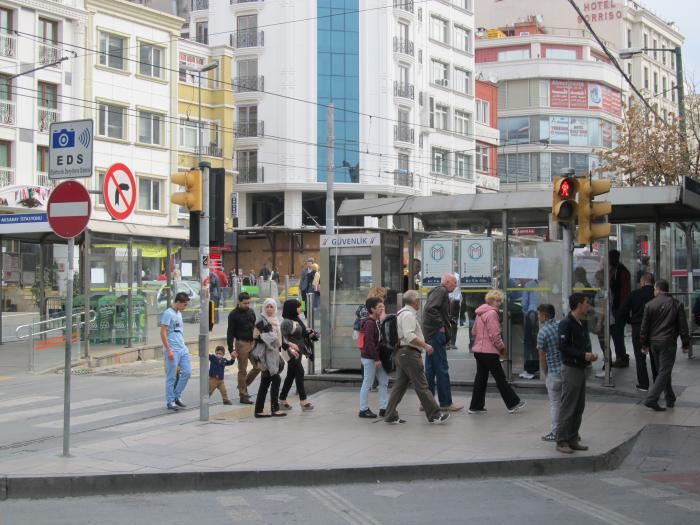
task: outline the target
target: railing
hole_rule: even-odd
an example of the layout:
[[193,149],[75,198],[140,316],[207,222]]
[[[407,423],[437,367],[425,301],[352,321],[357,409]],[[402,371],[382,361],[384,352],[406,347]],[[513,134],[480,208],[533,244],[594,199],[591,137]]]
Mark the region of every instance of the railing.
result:
[[441,78],[443,79],[436,79],[432,82],[436,85],[444,87],[449,87],[449,79],[445,78]]
[[13,101],[5,100],[0,100],[0,124],[7,125],[14,125],[16,122],[15,104]]
[[236,137],[251,137],[264,136],[264,121],[244,121],[236,123],[235,131]]
[[394,170],[394,185],[407,187],[414,188],[414,173],[403,170]]
[[214,157],[221,157],[223,156],[222,152],[222,148],[218,146],[213,144],[208,144],[210,145],[198,146],[195,147],[195,154],[200,155]]
[[49,179],[48,172],[37,172],[37,185],[40,186],[52,188],[56,186],[56,179]]
[[414,13],[414,0],[394,0],[393,4],[394,8],[396,8],[410,13]]
[[414,56],[414,44],[412,41],[395,36],[393,40],[393,48],[394,52],[395,52],[411,56]]
[[234,92],[237,93],[249,92],[262,91],[264,90],[264,76],[252,76],[234,77]]
[[241,48],[260,47],[264,46],[264,31],[260,31],[256,29],[247,29],[238,31],[232,32],[230,36],[230,45],[234,48]]
[[397,81],[394,81],[394,96],[413,100],[415,95],[414,94],[414,85]]
[[238,173],[236,179],[236,184],[264,183],[264,167],[252,166],[254,167],[239,168]]
[[394,126],[394,140],[396,141],[414,144],[415,140],[414,129],[406,125],[399,124]]
[[0,187],[3,187],[15,184],[15,178],[14,169],[9,167],[0,167]]
[[16,49],[16,37],[13,35],[5,33],[0,33],[0,56],[12,58],[15,57]]
[[51,124],[59,120],[59,110],[55,108],[38,108],[38,123],[39,131],[44,132],[48,132]]
[[207,0],[192,0],[191,3],[191,11],[206,10],[209,8],[209,1]]
[[[39,55],[38,58],[39,63],[43,65],[50,64],[58,61],[60,57],[61,53],[61,49],[56,45],[43,43],[39,43],[38,52]],[[60,67],[60,64],[56,64],[54,67]]]

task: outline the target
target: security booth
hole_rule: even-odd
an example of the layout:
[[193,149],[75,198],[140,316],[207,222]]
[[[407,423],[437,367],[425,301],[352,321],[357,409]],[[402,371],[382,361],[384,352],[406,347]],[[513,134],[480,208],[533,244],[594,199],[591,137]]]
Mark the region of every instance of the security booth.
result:
[[320,291],[315,309],[316,319],[320,319],[321,343],[321,371],[326,372],[334,370],[359,369],[360,363],[357,342],[353,337],[353,326],[358,308],[365,303],[369,291],[376,287],[384,287],[386,292],[385,304],[388,312],[396,312],[403,287],[403,253],[406,236],[405,232],[366,231],[333,235],[320,235]]

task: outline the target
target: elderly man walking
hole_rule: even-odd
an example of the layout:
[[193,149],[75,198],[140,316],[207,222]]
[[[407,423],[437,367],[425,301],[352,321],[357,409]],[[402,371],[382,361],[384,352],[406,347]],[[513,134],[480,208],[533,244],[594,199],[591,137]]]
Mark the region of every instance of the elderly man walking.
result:
[[448,411],[460,411],[464,405],[455,405],[452,400],[448,361],[447,356],[447,345],[451,329],[450,308],[450,295],[457,287],[457,279],[453,273],[447,273],[442,276],[440,285],[432,289],[428,295],[423,314],[423,329],[427,342],[433,349],[433,353],[426,353],[425,362],[425,373],[429,390],[434,395],[437,382],[437,394],[441,410]]
[[[657,376],[649,391],[644,404],[655,411],[662,411],[675,405],[676,397],[671,384],[672,371],[675,361],[677,349],[677,340],[680,335],[684,353],[690,346],[690,340],[688,327],[683,306],[675,299],[668,295],[669,289],[668,281],[660,280],[656,283],[654,291],[655,298],[648,302],[644,309],[640,332],[640,341],[643,353],[647,354],[651,350],[653,360],[656,364],[657,370]],[[658,402],[662,392],[665,393],[666,408],[660,406]]]
[[410,382],[412,383],[428,420],[431,424],[441,424],[446,422],[449,417],[449,413],[442,413],[428,387],[421,357],[421,351],[425,350],[428,355],[433,354],[433,347],[425,341],[417,315],[420,305],[420,294],[414,290],[409,290],[403,294],[403,307],[397,314],[397,329],[399,340],[399,347],[395,354],[395,358],[397,369],[396,378],[386,410],[385,422],[389,424],[399,424],[407,422],[400,418],[397,411],[397,407],[404,395]]

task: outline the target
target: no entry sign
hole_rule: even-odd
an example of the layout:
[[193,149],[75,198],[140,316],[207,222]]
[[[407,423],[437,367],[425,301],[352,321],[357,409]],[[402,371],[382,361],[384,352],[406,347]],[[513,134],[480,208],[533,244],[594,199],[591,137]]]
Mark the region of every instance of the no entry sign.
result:
[[75,181],[66,181],[59,184],[52,192],[47,203],[48,221],[52,229],[58,236],[68,239],[76,236],[83,232],[89,221],[91,213],[91,203],[89,194],[83,185]]
[[113,218],[117,220],[124,220],[133,212],[136,202],[136,182],[132,173],[126,165],[122,163],[116,163],[110,167],[105,176],[103,190],[103,195],[106,209]]

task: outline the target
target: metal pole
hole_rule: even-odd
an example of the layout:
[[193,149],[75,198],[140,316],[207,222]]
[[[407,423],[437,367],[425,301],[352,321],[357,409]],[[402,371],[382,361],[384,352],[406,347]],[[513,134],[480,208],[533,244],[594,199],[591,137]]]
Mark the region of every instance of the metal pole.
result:
[[609,260],[610,242],[608,237],[604,241],[605,251],[605,255],[603,265],[604,273],[605,307],[604,342],[604,379],[603,386],[610,387],[615,386],[612,380],[610,336],[610,318],[611,314],[610,305],[610,283]]
[[[202,161],[202,140],[203,136],[202,121],[202,113],[201,90],[201,70],[198,73],[198,165],[201,165]],[[208,186],[205,193],[203,188],[202,196],[208,196]]]
[[89,229],[84,230],[83,243],[83,284],[85,301],[84,302],[84,327],[83,358],[88,359],[90,352],[90,317],[91,285],[90,274],[91,270],[90,259],[90,243],[91,241]]
[[66,313],[65,348],[64,379],[64,406],[63,429],[63,457],[70,457],[70,400],[72,348],[73,326],[72,327],[73,311],[73,269],[74,247],[74,238],[69,238],[67,248],[67,277],[65,309]]
[[[692,301],[694,289],[693,268],[693,235],[694,223],[687,223],[685,228],[686,244],[687,274],[688,279],[687,280],[688,308],[687,313],[688,321],[688,327],[693,327],[692,305],[693,307]],[[691,344],[688,354],[689,359],[693,359],[692,346]]]
[[414,243],[415,233],[414,222],[414,218],[413,214],[408,216],[409,223],[408,228],[408,277],[407,290],[415,290],[416,288],[414,270]]
[[568,313],[569,307],[568,299],[572,292],[572,234],[573,224],[562,224],[562,281],[562,311],[564,314]]
[[[313,330],[315,330],[315,317],[314,313],[315,293],[306,293],[307,316],[308,327]],[[315,374],[315,362],[308,358],[308,374]]]
[[202,210],[199,221],[199,233],[200,237],[199,252],[201,288],[200,299],[200,328],[198,344],[199,356],[200,386],[200,421],[208,421],[209,417],[208,374],[209,319],[209,174],[210,164],[206,162],[200,162],[199,167],[202,171]]
[[4,246],[2,237],[0,237],[0,345],[4,344],[3,343],[2,316],[4,309],[4,283],[4,257],[3,250]]
[[[687,134],[685,99],[684,78],[682,59],[681,47],[679,46],[674,49],[676,60],[676,79],[678,94],[678,106],[679,128],[684,140],[686,140]],[[687,151],[687,142],[684,146],[684,151]]]
[[128,253],[127,257],[128,275],[127,283],[128,287],[127,296],[127,348],[131,348],[133,345],[132,341],[133,337],[133,290],[134,271],[133,258],[133,237],[128,237]]
[[334,194],[334,153],[333,149],[334,135],[334,105],[331,101],[327,108],[327,145],[328,165],[327,169],[326,200],[326,235],[334,235],[334,217],[335,213]]
[[512,379],[512,360],[511,337],[509,307],[508,282],[509,268],[509,243],[508,220],[508,210],[502,210],[502,226],[504,242],[504,254],[502,280],[502,286],[504,294],[503,311],[503,327],[502,329],[507,352],[506,365],[506,377],[510,382]]

